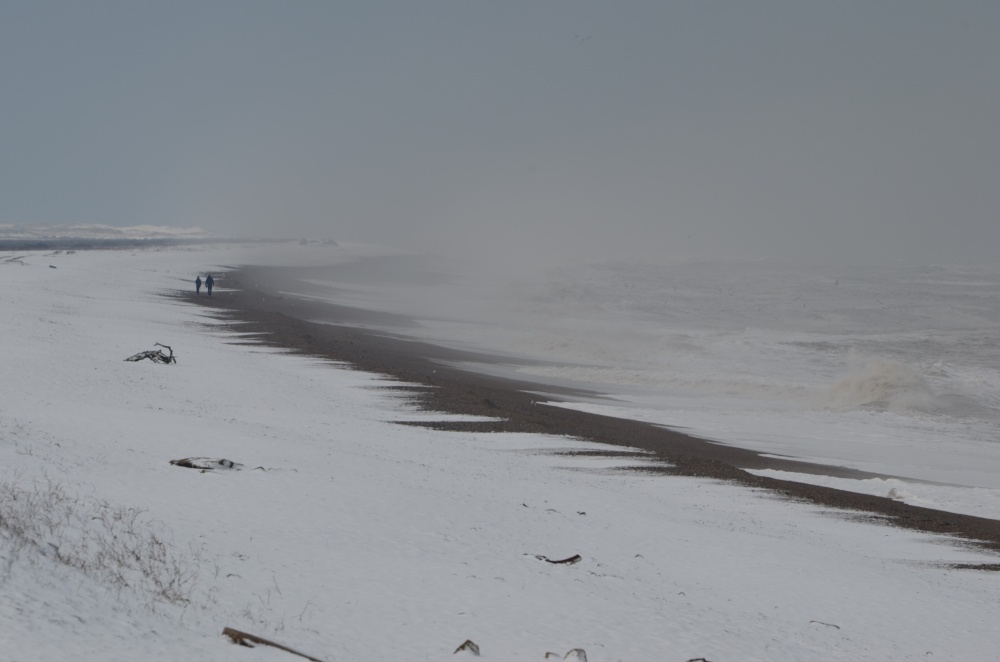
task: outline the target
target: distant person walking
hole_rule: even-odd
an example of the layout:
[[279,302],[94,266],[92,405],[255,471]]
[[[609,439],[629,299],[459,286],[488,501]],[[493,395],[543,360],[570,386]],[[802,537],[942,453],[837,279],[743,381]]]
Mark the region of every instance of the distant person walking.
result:
[[202,286],[202,281],[199,275],[196,279],[195,283],[196,287],[196,294],[200,294],[200,290]]
[[211,274],[208,274],[205,280],[205,285],[207,289],[208,295],[211,296],[214,284],[214,280]]

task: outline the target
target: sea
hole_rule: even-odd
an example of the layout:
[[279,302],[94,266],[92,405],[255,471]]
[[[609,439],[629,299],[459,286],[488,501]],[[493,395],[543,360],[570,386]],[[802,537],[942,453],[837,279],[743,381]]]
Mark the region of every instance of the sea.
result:
[[440,344],[502,356],[505,360],[466,366],[539,383],[585,387],[600,397],[551,404],[645,421],[771,455],[801,459],[823,466],[842,466],[874,474],[870,479],[851,479],[763,470],[759,473],[895,498],[918,505],[1000,519],[1000,266],[833,265],[753,260],[586,261],[503,272],[436,258],[397,256],[373,257],[310,274],[302,295],[411,316],[416,322],[400,332]]

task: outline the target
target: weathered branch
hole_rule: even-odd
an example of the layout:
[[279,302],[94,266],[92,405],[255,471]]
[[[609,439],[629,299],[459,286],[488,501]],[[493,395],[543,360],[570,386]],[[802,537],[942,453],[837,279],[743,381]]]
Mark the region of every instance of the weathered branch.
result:
[[462,651],[469,650],[476,656],[480,656],[480,650],[479,646],[470,640],[466,640],[455,650],[453,654],[456,654]]
[[834,624],[828,623],[823,622],[815,620],[811,620],[810,623],[811,624],[815,623],[821,625],[838,629],[838,630],[841,629],[840,626]]
[[159,343],[155,343],[156,346],[163,347],[169,350],[169,355],[163,353],[162,350],[149,350],[138,353],[125,359],[126,361],[135,362],[148,359],[155,363],[168,364],[175,364],[176,360],[171,347]]
[[254,644],[266,645],[304,658],[313,662],[323,662],[323,661],[267,639],[228,627],[225,627],[222,634],[229,637],[236,643],[240,645],[252,648]]
[[582,560],[583,559],[579,554],[564,559],[558,560],[553,560],[543,555],[536,555],[537,560],[542,560],[552,564],[565,564],[569,565],[574,564]]

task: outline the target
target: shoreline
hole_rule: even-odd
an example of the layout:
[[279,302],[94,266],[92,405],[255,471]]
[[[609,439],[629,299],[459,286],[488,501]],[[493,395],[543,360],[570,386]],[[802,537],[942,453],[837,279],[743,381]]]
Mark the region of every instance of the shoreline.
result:
[[[659,461],[660,465],[634,467],[635,471],[718,479],[774,493],[780,496],[842,511],[844,516],[868,519],[923,532],[953,536],[1000,553],[1000,521],[913,506],[892,499],[749,474],[743,469],[771,469],[854,478],[877,477],[870,473],[776,457],[696,437],[653,424],[536,404],[540,391],[547,400],[572,400],[574,396],[599,397],[587,391],[483,374],[456,367],[457,363],[495,363],[509,359],[442,347],[384,331],[367,329],[368,324],[404,329],[413,322],[401,315],[373,312],[335,304],[289,297],[257,287],[259,282],[275,282],[273,269],[242,267],[224,274],[224,290],[216,290],[212,297],[179,290],[166,296],[212,309],[220,320],[239,324],[242,340],[234,338],[233,343],[263,344],[348,365],[353,369],[386,375],[402,382],[398,388],[421,410],[502,419],[478,422],[405,422],[400,424],[472,432],[528,432],[568,436],[588,441],[622,447],[623,451],[594,450],[593,454],[629,454]],[[998,564],[971,566],[978,569],[1000,570]]]

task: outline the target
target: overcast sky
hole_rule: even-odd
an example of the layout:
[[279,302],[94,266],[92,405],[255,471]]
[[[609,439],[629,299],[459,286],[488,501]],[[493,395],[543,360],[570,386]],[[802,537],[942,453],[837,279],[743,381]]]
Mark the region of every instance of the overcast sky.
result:
[[728,254],[824,257],[853,260],[994,261],[1000,246],[1000,2],[944,1],[608,1],[193,2],[60,2],[0,0],[0,223],[88,223],[199,226],[209,231],[261,236],[372,241],[422,248],[439,245],[541,253],[624,256]]

